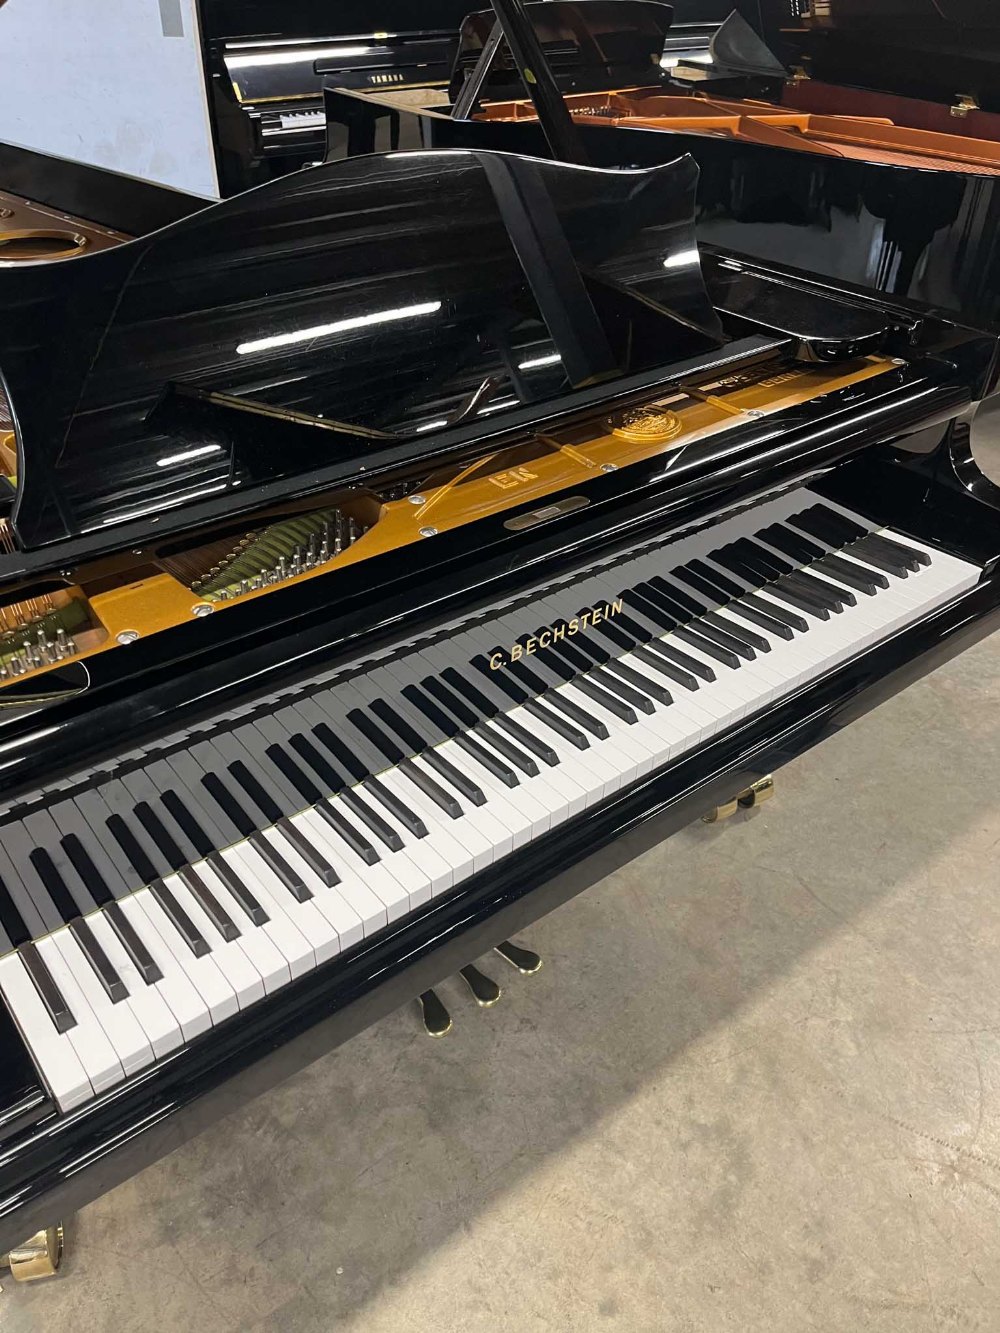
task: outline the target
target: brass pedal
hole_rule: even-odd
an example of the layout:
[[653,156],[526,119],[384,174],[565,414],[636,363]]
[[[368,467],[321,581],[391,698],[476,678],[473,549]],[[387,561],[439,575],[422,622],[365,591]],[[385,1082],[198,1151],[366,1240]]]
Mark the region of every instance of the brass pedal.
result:
[[448,1034],[451,1030],[453,1025],[451,1015],[434,990],[428,990],[421,994],[418,1001],[420,1005],[425,1029],[429,1036],[439,1038]]
[[18,1282],[29,1282],[56,1276],[64,1254],[65,1240],[63,1225],[59,1224],[38,1232],[25,1242],[0,1258],[0,1266],[8,1268],[13,1279]]
[[766,775],[753,783],[731,800],[715,807],[702,816],[702,823],[713,824],[729,819],[741,809],[746,810],[754,809],[774,796],[775,787],[773,775]]
[[772,775],[766,775],[752,784],[738,796],[738,804],[741,809],[752,809],[756,808],[773,797],[775,789],[774,779]]
[[504,941],[495,947],[495,952],[524,975],[531,975],[539,971],[542,966],[542,959],[537,953],[517,945],[510,941]]
[[460,969],[460,973],[468,986],[477,1004],[483,1008],[490,1008],[499,1001],[502,995],[502,991],[499,985],[473,965],[468,965]]

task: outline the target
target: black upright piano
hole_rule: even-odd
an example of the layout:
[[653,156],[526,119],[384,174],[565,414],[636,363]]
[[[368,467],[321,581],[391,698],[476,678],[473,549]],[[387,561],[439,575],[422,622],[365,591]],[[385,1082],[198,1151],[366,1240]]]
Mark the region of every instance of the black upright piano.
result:
[[969,445],[976,405],[997,387],[997,338],[925,309],[698,246],[694,223],[699,171],[692,157],[627,172],[482,151],[374,154],[292,173],[213,206],[3,148],[0,204],[10,219],[43,215],[63,237],[49,254],[0,242],[0,640],[0,1251],[93,1199],[266,1087],[289,1075],[981,638],[1000,623],[1000,492],[978,471]]
[[[588,92],[582,71],[564,98],[587,161],[600,166],[646,166],[689,152],[699,164],[698,235],[703,242],[947,311],[955,316],[994,327],[1000,322],[1000,251],[995,242],[1000,216],[1000,80],[1000,17],[988,0],[822,0],[741,0],[712,38],[710,61],[671,57],[653,77],[609,87],[602,65],[592,67]],[[508,96],[484,80],[473,103],[402,109],[404,142],[429,146],[476,146],[547,155],[552,153],[527,88]],[[331,89],[326,96],[331,127],[352,121],[356,145],[382,126],[391,97]],[[599,10],[592,0],[570,3],[541,2],[524,5],[525,22],[579,32]],[[541,48],[546,57],[555,41],[547,30]],[[334,137],[333,154],[343,152],[343,137]],[[662,15],[670,6],[648,5]]]

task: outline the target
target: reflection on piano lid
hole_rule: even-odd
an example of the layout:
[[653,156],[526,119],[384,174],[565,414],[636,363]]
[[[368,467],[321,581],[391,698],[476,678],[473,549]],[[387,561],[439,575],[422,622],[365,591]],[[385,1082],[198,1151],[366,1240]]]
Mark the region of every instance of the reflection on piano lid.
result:
[[1000,624],[1000,496],[970,458],[969,421],[996,377],[996,339],[943,319],[696,247],[693,230],[695,170],[687,158],[648,170],[605,171],[475,151],[360,159],[286,177],[98,254],[0,269],[0,365],[18,432],[17,508],[1,497],[8,539],[0,560],[0,1250],[135,1173],[211,1121],[314,1059]]
[[[652,164],[689,151],[701,166],[698,227],[701,240],[953,312],[981,325],[1000,325],[1000,255],[992,242],[1000,209],[1000,116],[994,108],[1000,55],[1000,21],[987,6],[893,1],[872,5],[843,0],[798,9],[792,22],[784,0],[747,0],[713,36],[711,63],[671,61],[669,87],[659,80],[613,90],[595,78],[593,96],[578,92],[566,97],[587,160],[600,166]],[[461,121],[433,105],[394,104],[390,95],[327,94],[330,125],[351,124],[354,151],[373,143],[390,108],[398,116],[404,141],[436,146],[476,146],[539,154],[549,152],[529,90],[515,103],[482,102],[471,120]],[[585,27],[591,6],[579,4],[575,20]],[[523,7],[524,23],[537,23],[530,4]]]

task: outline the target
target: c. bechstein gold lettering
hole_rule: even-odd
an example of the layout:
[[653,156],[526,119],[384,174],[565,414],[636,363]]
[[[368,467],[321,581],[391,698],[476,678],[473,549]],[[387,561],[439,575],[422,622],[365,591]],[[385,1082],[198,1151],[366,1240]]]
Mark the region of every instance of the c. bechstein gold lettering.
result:
[[623,609],[623,598],[602,604],[541,631],[536,635],[511,645],[507,652],[497,651],[489,658],[491,670],[500,670],[511,662],[516,662],[526,655],[533,655],[540,649],[545,649],[569,636],[578,634],[592,624],[596,625],[621,613]]

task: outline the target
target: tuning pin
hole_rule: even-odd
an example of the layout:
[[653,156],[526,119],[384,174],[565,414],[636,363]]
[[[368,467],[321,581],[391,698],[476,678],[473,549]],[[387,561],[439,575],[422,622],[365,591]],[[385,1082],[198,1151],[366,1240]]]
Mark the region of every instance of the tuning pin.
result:
[[435,1038],[445,1036],[452,1029],[452,1020],[449,1012],[435,991],[431,989],[426,991],[419,996],[419,1003],[421,1007],[423,1023],[428,1035]]
[[502,990],[494,981],[472,965],[468,965],[460,969],[461,975],[469,987],[478,1005],[485,1008],[494,1006],[502,996]]
[[542,967],[542,959],[537,953],[514,944],[510,941],[504,941],[495,947],[495,952],[524,975],[530,975],[535,973]]

